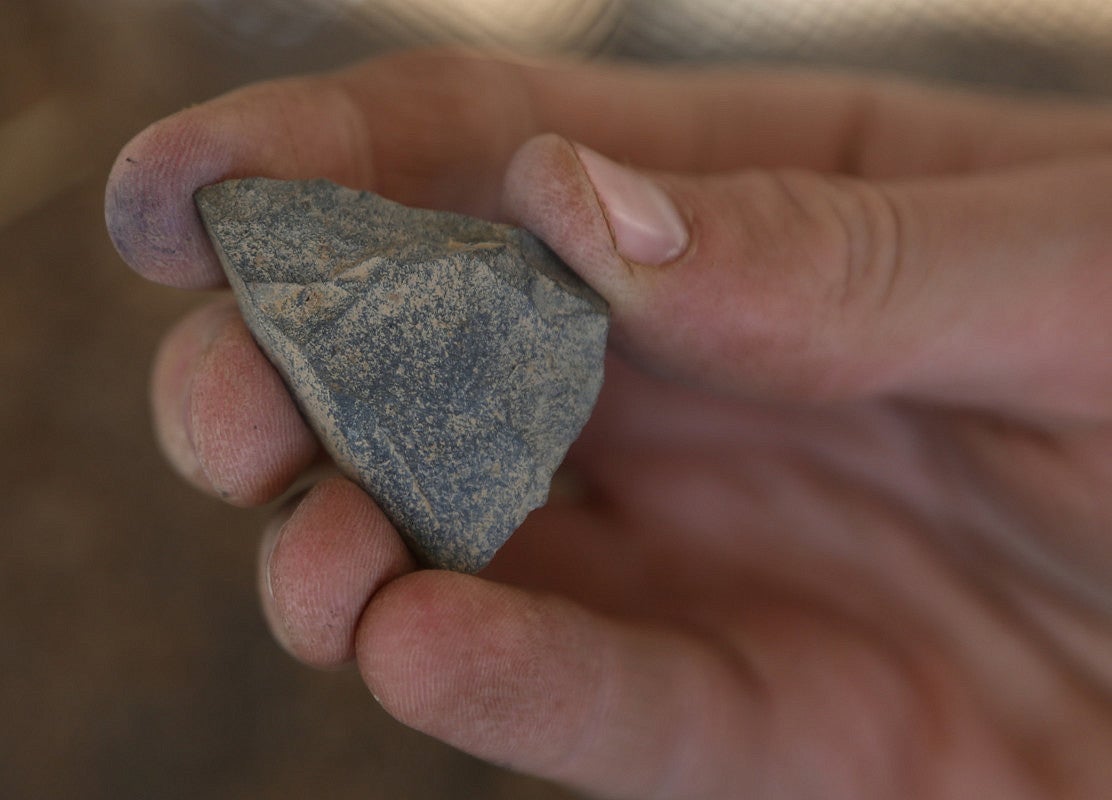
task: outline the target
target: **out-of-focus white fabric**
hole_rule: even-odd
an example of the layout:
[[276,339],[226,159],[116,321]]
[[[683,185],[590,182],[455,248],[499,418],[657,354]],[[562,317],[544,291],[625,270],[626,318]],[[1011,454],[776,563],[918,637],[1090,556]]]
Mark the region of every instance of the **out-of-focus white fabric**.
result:
[[[535,52],[601,53],[654,61],[719,61],[752,60],[891,70],[918,76],[1027,89],[1101,93],[1112,92],[1112,0],[529,0],[301,0],[311,5],[349,15],[379,37],[386,36],[399,42],[456,41]],[[199,0],[211,4],[235,5],[235,0]],[[298,0],[270,0],[284,6]]]

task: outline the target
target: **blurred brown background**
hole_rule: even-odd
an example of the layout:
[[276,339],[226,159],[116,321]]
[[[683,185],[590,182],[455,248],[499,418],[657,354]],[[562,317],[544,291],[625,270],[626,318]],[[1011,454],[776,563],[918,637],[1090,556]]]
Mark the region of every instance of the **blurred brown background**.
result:
[[393,47],[435,41],[466,41],[486,47],[660,61],[779,61],[894,70],[923,77],[1022,90],[1085,94],[1097,103],[1112,90],[1112,5],[1104,0],[571,0],[87,0],[0,0],[0,484],[4,511],[0,528],[0,798],[71,798],[569,798],[568,792],[478,763],[393,723],[379,711],[351,671],[317,674],[294,664],[270,643],[254,599],[254,549],[265,512],[233,511],[190,491],[164,468],[150,436],[145,393],[147,368],[161,331],[200,298],[142,283],[120,263],[103,232],[102,193],[108,166],[122,144],[149,121],[245,81],[332,66]]

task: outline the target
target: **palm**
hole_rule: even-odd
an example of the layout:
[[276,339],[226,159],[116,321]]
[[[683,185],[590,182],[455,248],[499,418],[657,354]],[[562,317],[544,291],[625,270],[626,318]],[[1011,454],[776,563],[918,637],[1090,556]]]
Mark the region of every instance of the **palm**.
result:
[[[707,637],[740,663],[739,682],[760,681],[773,698],[781,694],[805,709],[809,742],[793,742],[796,753],[815,748],[848,769],[823,772],[821,797],[893,796],[973,765],[962,786],[934,786],[945,797],[983,781],[1024,791],[1083,795],[1108,779],[1103,774],[1042,775],[1029,750],[1035,729],[1061,749],[1037,757],[1051,764],[1080,747],[1093,753],[1112,743],[1112,706],[1106,702],[1112,674],[1083,657],[1112,647],[1111,588],[1090,580],[1102,550],[1097,519],[1084,520],[1084,499],[1099,497],[1099,462],[1086,473],[1081,462],[1100,448],[1092,433],[1072,444],[987,417],[883,403],[824,410],[745,406],[655,382],[613,360],[598,411],[569,460],[570,480],[558,481],[551,504],[534,514],[490,569],[490,576],[555,591],[602,611]],[[1017,502],[1048,486],[1061,488],[1052,519]],[[931,753],[929,776],[902,761],[914,750]],[[1092,531],[1093,539],[1055,541],[1057,530]],[[938,725],[947,734],[931,742]]]

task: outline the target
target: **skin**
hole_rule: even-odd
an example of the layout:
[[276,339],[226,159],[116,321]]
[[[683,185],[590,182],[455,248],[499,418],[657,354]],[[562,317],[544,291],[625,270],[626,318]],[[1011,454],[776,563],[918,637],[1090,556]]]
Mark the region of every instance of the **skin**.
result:
[[[1094,107],[970,95],[860,77],[751,71],[701,72],[495,61],[453,53],[415,53],[376,60],[339,73],[251,86],[157,122],[124,147],[107,186],[107,227],[127,263],[152,280],[187,288],[220,286],[220,271],[189,200],[195,187],[229,176],[326,177],[410,203],[518,221],[536,231],[613,306],[612,352],[601,400],[544,509],[537,510],[481,576],[420,570],[371,498],[340,477],[324,479],[272,524],[259,563],[264,608],[277,637],[300,660],[325,667],[354,659],[370,691],[396,719],[486,759],[609,798],[1097,798],[1112,784],[1112,248],[1112,114]],[[166,337],[151,384],[158,435],[169,459],[191,482],[238,505],[272,501],[320,457],[290,398],[225,298],[195,312]],[[629,168],[626,197],[662,191],[683,220],[679,255],[630,259],[617,203],[589,179],[585,146]]]

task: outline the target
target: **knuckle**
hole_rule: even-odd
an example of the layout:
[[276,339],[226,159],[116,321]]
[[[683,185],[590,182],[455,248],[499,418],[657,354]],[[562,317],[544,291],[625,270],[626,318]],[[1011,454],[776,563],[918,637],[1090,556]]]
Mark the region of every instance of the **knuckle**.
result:
[[676,320],[669,334],[681,341],[686,368],[701,375],[711,373],[711,363],[745,364],[744,374],[728,378],[728,389],[792,397],[815,402],[835,401],[859,392],[869,356],[857,352],[867,338],[864,326],[875,332],[902,281],[907,214],[898,195],[879,185],[802,170],[749,170],[716,177],[705,182],[693,206],[693,243],[683,270],[661,280],[651,307],[653,321]]
[[793,391],[816,400],[835,399],[852,376],[828,368],[833,363],[846,364],[845,359],[830,357],[858,344],[860,323],[873,325],[892,301],[902,275],[905,244],[906,213],[895,196],[882,186],[848,178],[794,170],[781,170],[760,174],[761,190],[750,194],[764,210],[750,215],[743,209],[742,216],[750,220],[744,235],[751,249],[747,260],[761,265],[771,284],[759,296],[780,297],[781,303],[768,305],[755,322],[765,341],[776,343],[778,353],[797,368],[791,382]]
[[813,283],[807,295],[809,322],[805,328],[814,366],[804,391],[814,400],[835,400],[852,391],[859,391],[867,359],[862,344],[884,329],[884,323],[910,274],[905,265],[909,211],[895,194],[882,185],[846,177],[811,175],[785,177],[784,191],[793,193],[799,213],[794,238],[801,243],[800,263],[807,265],[806,275]]
[[881,311],[890,304],[900,277],[905,273],[904,260],[907,213],[891,192],[880,185],[848,180],[842,191],[837,192],[831,206],[840,221],[844,240],[843,272],[844,280],[840,306],[844,309],[858,311],[863,304],[868,310]]
[[793,196],[793,205],[800,210],[796,238],[805,243],[804,262],[810,264],[811,276],[823,290],[823,303],[845,315],[859,316],[863,311],[876,311],[888,304],[902,271],[906,222],[906,211],[891,192],[882,185],[846,177],[809,174],[787,174],[782,180],[783,191]]

